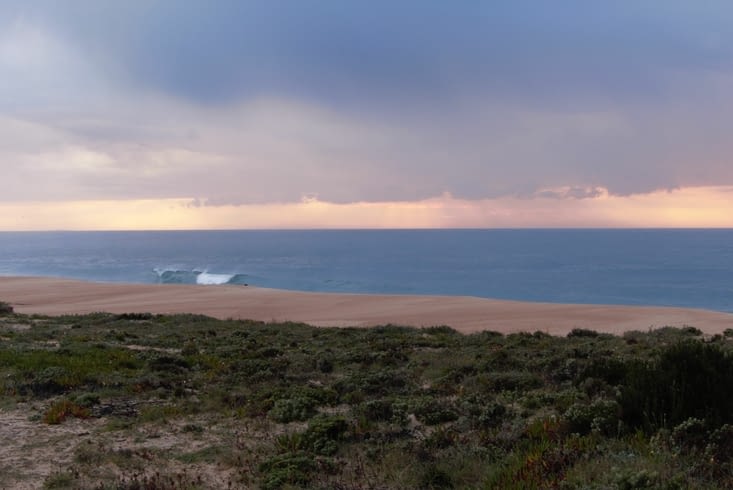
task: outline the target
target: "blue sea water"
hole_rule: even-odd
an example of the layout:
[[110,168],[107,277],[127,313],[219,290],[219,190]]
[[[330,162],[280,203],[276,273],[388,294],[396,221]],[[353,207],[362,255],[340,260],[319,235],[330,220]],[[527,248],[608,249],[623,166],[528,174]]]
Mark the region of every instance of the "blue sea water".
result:
[[311,291],[461,295],[547,302],[664,305],[705,308],[733,312],[733,230],[529,230],[210,231],[132,232],[0,232],[0,275],[53,276],[115,282],[150,283],[248,284],[265,287]]

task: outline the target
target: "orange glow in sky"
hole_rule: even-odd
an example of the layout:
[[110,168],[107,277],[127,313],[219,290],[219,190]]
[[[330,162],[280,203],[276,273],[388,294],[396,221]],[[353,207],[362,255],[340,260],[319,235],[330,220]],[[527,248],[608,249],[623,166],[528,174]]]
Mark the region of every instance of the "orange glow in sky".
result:
[[336,204],[309,198],[296,203],[237,205],[195,205],[194,199],[128,200],[9,203],[0,203],[0,230],[118,230],[231,229],[372,228],[604,227],[733,227],[733,186],[693,187],[627,196],[614,196],[602,191],[595,198],[554,198],[548,197],[465,200],[446,195],[414,202],[387,202]]

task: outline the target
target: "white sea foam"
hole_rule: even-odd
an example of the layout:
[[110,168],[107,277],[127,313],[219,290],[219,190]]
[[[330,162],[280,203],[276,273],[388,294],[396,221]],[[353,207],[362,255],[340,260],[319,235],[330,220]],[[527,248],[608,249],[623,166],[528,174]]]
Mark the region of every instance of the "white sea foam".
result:
[[202,285],[220,285],[229,283],[233,279],[234,275],[230,274],[216,274],[205,272],[201,272],[196,278],[196,283]]

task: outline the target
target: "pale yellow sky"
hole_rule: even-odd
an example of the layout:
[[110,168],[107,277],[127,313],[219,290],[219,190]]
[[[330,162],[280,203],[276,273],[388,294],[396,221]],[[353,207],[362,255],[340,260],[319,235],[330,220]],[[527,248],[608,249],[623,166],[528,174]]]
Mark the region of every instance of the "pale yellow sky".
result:
[[[297,203],[233,205],[197,205],[194,198],[164,199],[0,203],[0,230],[138,230],[217,229],[348,228],[468,228],[517,227],[733,227],[733,186],[693,187],[627,196],[610,195],[601,188],[595,197],[571,198],[536,197],[532,198],[505,198],[474,200],[458,199],[448,195],[412,202],[385,202],[336,204],[309,198]],[[553,189],[551,193],[562,193],[564,189]]]

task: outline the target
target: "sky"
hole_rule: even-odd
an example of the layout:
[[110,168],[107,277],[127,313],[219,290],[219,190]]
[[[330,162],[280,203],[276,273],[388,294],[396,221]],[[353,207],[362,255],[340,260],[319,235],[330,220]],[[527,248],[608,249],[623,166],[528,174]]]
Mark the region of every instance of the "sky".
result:
[[633,0],[469,1],[216,0],[127,0],[121,3],[92,0],[1,0],[0,19],[0,230],[101,229],[587,227],[733,227],[733,4],[727,1]]

